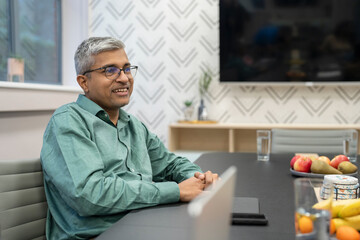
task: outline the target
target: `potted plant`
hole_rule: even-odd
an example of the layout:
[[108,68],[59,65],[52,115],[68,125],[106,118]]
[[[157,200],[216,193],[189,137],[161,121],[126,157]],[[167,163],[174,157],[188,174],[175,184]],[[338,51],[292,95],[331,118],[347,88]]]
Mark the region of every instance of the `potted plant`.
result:
[[193,111],[194,111],[193,105],[191,104],[194,102],[190,100],[186,100],[184,103],[185,107],[184,111],[184,115],[185,121],[189,121],[192,120]]
[[200,100],[200,105],[198,111],[198,119],[199,121],[203,121],[208,119],[207,112],[204,102],[204,96],[207,94],[208,90],[209,87],[212,80],[212,77],[209,70],[206,71],[205,70],[199,80],[199,84]]

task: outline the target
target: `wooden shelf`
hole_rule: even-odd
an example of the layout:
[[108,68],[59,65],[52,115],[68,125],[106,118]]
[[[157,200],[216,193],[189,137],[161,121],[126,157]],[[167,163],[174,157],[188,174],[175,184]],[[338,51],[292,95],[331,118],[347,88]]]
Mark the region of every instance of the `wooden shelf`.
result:
[[[182,151],[186,150],[193,151],[215,151],[238,152],[256,152],[256,130],[262,129],[266,130],[270,130],[274,128],[299,129],[322,129],[326,130],[337,129],[353,129],[360,130],[360,125],[358,124],[345,125],[331,124],[253,124],[207,123],[197,123],[196,124],[192,123],[174,123],[169,126],[169,149],[172,151]],[[360,153],[360,146],[358,146],[358,150]]]

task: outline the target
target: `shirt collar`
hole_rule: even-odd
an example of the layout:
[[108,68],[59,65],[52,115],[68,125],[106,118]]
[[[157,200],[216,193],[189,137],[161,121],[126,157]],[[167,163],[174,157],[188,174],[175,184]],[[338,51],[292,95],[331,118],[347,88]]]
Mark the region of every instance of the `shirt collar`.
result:
[[[97,104],[91,100],[86,97],[85,95],[81,94],[79,94],[78,98],[76,103],[82,108],[87,111],[96,116],[100,115],[99,114],[99,113],[103,114],[107,112]],[[120,108],[119,109],[119,120],[121,120],[125,122],[130,121],[129,116],[125,111]]]

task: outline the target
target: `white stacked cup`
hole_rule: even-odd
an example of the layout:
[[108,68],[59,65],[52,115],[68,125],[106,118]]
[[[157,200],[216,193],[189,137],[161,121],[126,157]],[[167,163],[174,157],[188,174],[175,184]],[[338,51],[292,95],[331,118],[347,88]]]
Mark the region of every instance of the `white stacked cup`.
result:
[[334,194],[334,200],[354,199],[358,198],[359,185],[358,180],[357,178],[351,176],[341,175],[326,175],[324,178],[324,182],[320,192],[320,197],[323,199],[327,199],[330,190],[328,186],[332,185],[333,183],[334,190],[333,188]]

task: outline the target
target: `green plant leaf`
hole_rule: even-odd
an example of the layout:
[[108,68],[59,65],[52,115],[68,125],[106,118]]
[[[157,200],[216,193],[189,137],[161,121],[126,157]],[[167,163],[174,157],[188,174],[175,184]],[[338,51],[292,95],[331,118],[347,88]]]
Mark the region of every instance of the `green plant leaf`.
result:
[[199,84],[199,91],[202,98],[208,91],[208,89],[212,80],[212,75],[211,77],[210,71],[208,68],[207,70],[203,72],[202,76],[200,77]]
[[192,101],[188,100],[187,99],[184,103],[186,107],[190,107],[192,105]]

